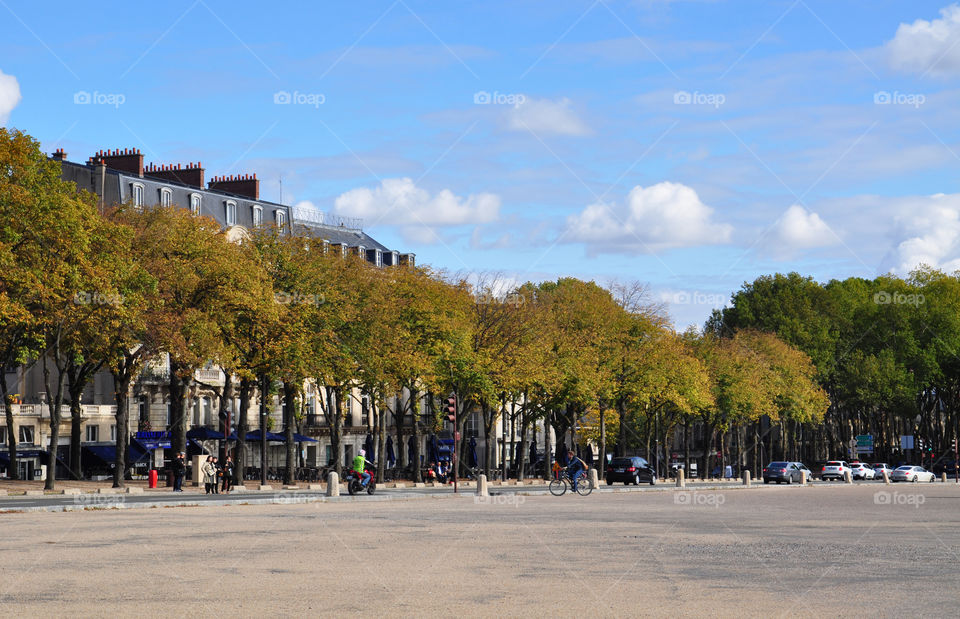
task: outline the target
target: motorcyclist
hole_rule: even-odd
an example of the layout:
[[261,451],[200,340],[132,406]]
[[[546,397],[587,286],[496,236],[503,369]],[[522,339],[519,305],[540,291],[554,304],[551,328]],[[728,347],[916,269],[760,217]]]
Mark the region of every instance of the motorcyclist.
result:
[[371,479],[371,475],[366,470],[366,464],[372,465],[373,464],[366,460],[365,455],[365,450],[361,449],[353,461],[353,469],[360,475],[362,487],[366,487]]

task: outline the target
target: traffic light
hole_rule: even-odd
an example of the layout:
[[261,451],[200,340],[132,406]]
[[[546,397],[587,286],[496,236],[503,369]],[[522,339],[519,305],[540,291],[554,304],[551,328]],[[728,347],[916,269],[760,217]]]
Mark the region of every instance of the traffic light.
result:
[[448,420],[453,423],[456,423],[456,396],[451,396],[447,398],[446,403],[445,412]]

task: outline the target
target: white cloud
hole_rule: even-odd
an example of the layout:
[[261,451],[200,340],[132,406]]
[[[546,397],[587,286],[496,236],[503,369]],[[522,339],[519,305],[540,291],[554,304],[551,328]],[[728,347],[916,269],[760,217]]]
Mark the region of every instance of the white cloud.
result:
[[630,191],[624,208],[614,204],[592,204],[578,214],[569,217],[567,222],[570,229],[569,240],[586,243],[592,252],[649,253],[664,249],[728,243],[732,233],[732,225],[712,222],[713,209],[702,203],[695,190],[680,183],[662,182],[649,187],[636,186]]
[[960,194],[937,194],[925,199],[921,202],[914,200],[904,205],[901,216],[897,218],[896,238],[900,239],[886,261],[887,265],[900,273],[906,273],[923,263],[950,272],[960,269]]
[[890,63],[894,68],[906,71],[944,75],[955,75],[960,73],[960,45],[956,45],[960,37],[960,6],[953,4],[940,10],[941,18],[929,21],[919,18],[912,24],[901,23],[893,39],[886,44]]
[[774,254],[784,258],[792,256],[796,251],[834,245],[839,242],[838,236],[821,218],[817,213],[808,211],[801,205],[792,205],[785,212],[775,225],[771,233],[767,246]]
[[362,218],[365,226],[388,225],[399,226],[402,234],[408,240],[421,243],[433,243],[439,240],[435,228],[441,226],[453,226],[488,223],[498,220],[501,201],[498,195],[490,193],[472,194],[463,198],[446,189],[433,194],[419,187],[409,178],[383,179],[379,186],[372,188],[356,188],[342,194],[335,199],[334,210],[338,215]]
[[563,98],[556,100],[524,98],[523,102],[510,109],[508,113],[508,127],[513,130],[524,131],[531,131],[537,134],[548,134],[578,136],[590,135],[592,131],[576,114],[569,99]]
[[5,74],[0,70],[0,124],[6,123],[12,110],[17,106],[21,99],[21,95],[19,85],[17,80],[14,76]]

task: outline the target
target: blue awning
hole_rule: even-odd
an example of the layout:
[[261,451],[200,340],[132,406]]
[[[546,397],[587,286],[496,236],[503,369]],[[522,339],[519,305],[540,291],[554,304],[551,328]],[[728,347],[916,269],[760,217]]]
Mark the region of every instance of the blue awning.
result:
[[294,433],[293,437],[295,442],[318,442],[317,440],[297,433]]
[[[47,458],[47,452],[37,449],[18,450],[17,450],[17,459],[30,459],[40,457]],[[0,461],[9,464],[8,450],[0,451]]]
[[[285,442],[285,437],[281,435],[273,433],[268,431],[266,434],[266,440],[270,441],[274,441]],[[260,441],[261,437],[260,430],[250,431],[246,436],[246,441]]]
[[187,438],[198,440],[224,440],[224,434],[206,427],[196,427],[198,428],[193,428],[186,433]]
[[82,452],[85,452],[102,461],[102,463],[113,466],[116,456],[116,450],[115,445],[88,445],[86,446],[82,446]]

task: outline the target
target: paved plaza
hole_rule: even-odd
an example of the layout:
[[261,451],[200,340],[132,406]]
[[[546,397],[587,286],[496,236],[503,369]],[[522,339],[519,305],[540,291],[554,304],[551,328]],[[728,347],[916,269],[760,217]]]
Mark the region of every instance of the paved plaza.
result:
[[504,493],[479,501],[472,496],[360,497],[324,503],[289,500],[289,504],[210,506],[2,514],[0,608],[22,616],[223,616],[305,615],[426,616],[956,616],[960,583],[960,489],[956,484],[906,485],[838,485],[832,486],[605,493],[588,496]]

